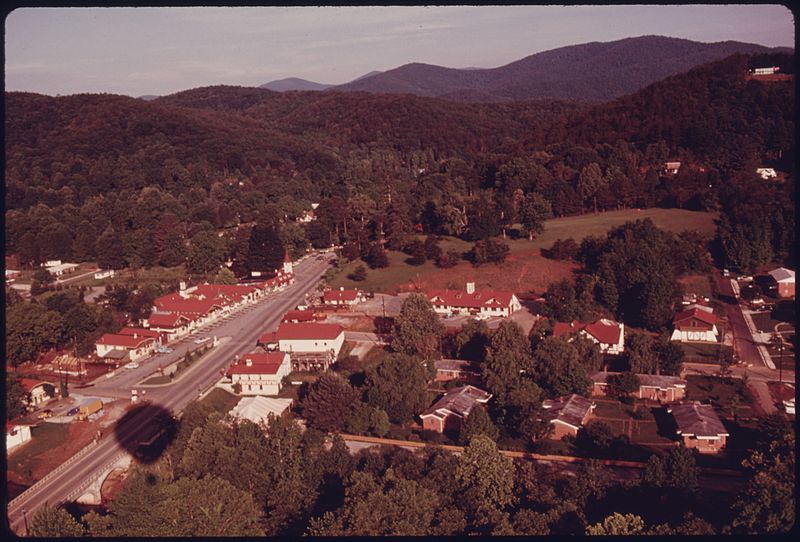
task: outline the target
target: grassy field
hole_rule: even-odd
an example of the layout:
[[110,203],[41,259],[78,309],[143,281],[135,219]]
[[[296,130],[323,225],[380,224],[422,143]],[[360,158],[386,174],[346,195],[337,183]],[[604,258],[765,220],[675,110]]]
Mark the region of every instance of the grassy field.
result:
[[107,284],[120,285],[131,285],[135,284],[143,287],[152,284],[162,285],[166,283],[177,283],[187,278],[187,273],[183,265],[174,267],[163,267],[157,266],[145,269],[139,269],[135,270],[129,269],[118,270],[113,277],[102,279],[95,279],[91,276],[70,283],[76,286],[103,286]]
[[726,416],[733,417],[733,412],[742,417],[748,417],[753,415],[751,400],[745,384],[739,379],[724,379],[706,376],[691,375],[686,377],[687,385],[687,399],[705,402],[710,402],[718,412]]
[[719,349],[721,348],[723,354],[732,352],[732,347],[724,344],[708,343],[676,343],[683,349],[685,356],[685,361],[697,363],[712,363],[717,364],[719,361]]
[[226,413],[230,411],[239,401],[241,398],[234,395],[220,388],[214,388],[211,392],[202,399],[201,403],[211,407],[215,412]]
[[712,289],[709,276],[707,275],[689,275],[678,280],[687,293],[694,293],[700,296],[711,298],[712,296]]
[[[674,209],[655,209],[639,210],[635,209],[553,219],[546,222],[545,231],[533,241],[526,239],[505,239],[511,253],[504,264],[490,264],[476,268],[465,261],[450,269],[440,269],[429,261],[419,267],[404,263],[408,256],[400,252],[389,252],[390,267],[380,269],[368,269],[367,279],[358,283],[346,278],[363,261],[348,262],[330,283],[332,287],[358,288],[364,291],[395,293],[399,291],[420,290],[431,288],[462,288],[466,281],[474,281],[479,288],[509,289],[519,293],[528,291],[541,292],[550,284],[564,277],[570,277],[577,266],[571,263],[551,260],[542,257],[539,251],[543,248],[549,248],[556,239],[572,238],[579,242],[588,235],[605,235],[609,229],[637,219],[650,218],[660,228],[675,232],[692,229],[707,233],[714,232],[716,214],[696,212]],[[463,253],[471,249],[472,243],[454,238],[445,238],[439,243],[442,250],[457,250]]]

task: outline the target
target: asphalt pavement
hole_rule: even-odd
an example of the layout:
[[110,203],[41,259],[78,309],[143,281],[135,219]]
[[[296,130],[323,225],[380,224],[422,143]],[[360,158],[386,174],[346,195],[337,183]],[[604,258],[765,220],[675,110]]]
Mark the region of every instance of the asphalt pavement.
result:
[[[220,370],[225,368],[236,355],[242,355],[255,349],[256,340],[263,332],[276,326],[285,312],[304,300],[306,294],[315,288],[334,255],[326,254],[324,260],[313,257],[294,265],[296,282],[283,291],[274,294],[254,305],[251,310],[244,310],[212,329],[201,332],[207,335],[228,336],[232,339],[215,348],[199,363],[195,364],[177,381],[170,385],[150,389],[146,398],[154,405],[176,414],[219,380]],[[17,533],[24,532],[26,519],[45,503],[54,504],[76,496],[71,494],[88,479],[95,477],[127,449],[127,445],[141,433],[147,431],[151,420],[145,415],[133,419],[125,425],[125,432],[105,435],[92,451],[40,484],[9,503],[8,510],[9,526]],[[119,380],[96,385],[81,392],[101,395],[100,390],[116,396],[123,393],[130,397],[130,386],[133,380],[141,380],[157,361],[151,360],[149,368],[132,369],[129,377],[121,376]],[[176,348],[169,356],[180,356],[184,348]]]

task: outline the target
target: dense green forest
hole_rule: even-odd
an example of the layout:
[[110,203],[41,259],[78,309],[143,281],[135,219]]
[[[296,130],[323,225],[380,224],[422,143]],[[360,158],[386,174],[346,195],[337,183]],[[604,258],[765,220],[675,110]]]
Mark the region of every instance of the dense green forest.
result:
[[[357,239],[362,248],[374,241],[388,242],[391,249],[404,247],[412,231],[460,236],[474,240],[496,235],[515,224],[524,224],[524,202],[537,194],[549,202],[555,216],[628,206],[665,206],[704,210],[721,208],[727,215],[743,215],[729,193],[735,185],[756,181],[755,166],[773,166],[789,175],[783,184],[760,183],[759,191],[775,212],[759,214],[793,224],[793,211],[785,207],[793,198],[793,83],[747,80],[748,57],[738,55],[671,78],[599,107],[549,101],[496,104],[461,104],[413,96],[352,93],[276,92],[256,88],[212,87],[191,90],[148,102],[115,95],[78,95],[54,98],[26,93],[6,93],[6,250],[30,264],[46,259],[97,260],[109,267],[166,265],[203,230],[226,228],[220,257],[241,261],[249,224],[258,221],[280,226],[285,242],[299,252],[308,241],[316,247]],[[769,236],[769,250],[753,250],[755,263],[764,263],[767,256],[786,258],[794,238],[786,232]],[[301,227],[292,220],[318,202],[318,220]],[[661,169],[665,159],[679,159],[684,165],[676,176],[663,176]],[[749,263],[722,250],[719,256],[728,263]]]
[[104,509],[83,513],[44,507],[32,515],[30,531],[33,536],[152,537],[189,536],[355,536],[658,534],[671,535],[780,533],[790,529],[794,521],[792,494],[795,450],[793,428],[779,415],[763,419],[746,463],[748,481],[738,493],[710,490],[703,483],[692,452],[682,447],[651,456],[639,479],[620,481],[601,462],[592,461],[572,467],[576,476],[562,476],[545,465],[502,456],[492,439],[480,432],[471,438],[462,455],[430,447],[418,453],[391,446],[368,449],[352,455],[338,434],[326,447],[324,433],[312,427],[304,431],[292,419],[271,417],[266,431],[248,421],[229,424],[222,414],[201,403],[191,403],[174,430],[174,439],[154,461],[134,468],[120,494]]

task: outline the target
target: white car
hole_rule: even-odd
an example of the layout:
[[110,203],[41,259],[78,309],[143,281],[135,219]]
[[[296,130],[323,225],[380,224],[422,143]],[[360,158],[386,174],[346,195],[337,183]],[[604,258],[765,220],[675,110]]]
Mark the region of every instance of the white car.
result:
[[127,364],[126,363],[125,368],[130,369],[135,369],[139,367],[140,366],[139,363],[135,362],[131,362]]
[[197,344],[202,344],[209,341],[211,339],[208,337],[203,337],[205,338],[200,338],[195,340],[194,342]]

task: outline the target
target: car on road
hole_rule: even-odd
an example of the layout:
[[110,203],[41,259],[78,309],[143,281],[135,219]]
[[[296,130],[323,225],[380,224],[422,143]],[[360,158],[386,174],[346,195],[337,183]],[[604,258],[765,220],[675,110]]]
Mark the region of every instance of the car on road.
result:
[[195,344],[202,344],[207,342],[211,339],[208,337],[205,337],[194,340]]
[[139,367],[140,366],[139,363],[135,362],[131,362],[127,364],[126,363],[125,368],[130,369],[135,369]]
[[68,411],[66,415],[69,416],[73,416],[77,414],[80,410],[80,408],[78,407],[74,407]]
[[40,413],[37,415],[38,419],[45,419],[49,418],[53,416],[53,411],[50,409],[45,409]]

